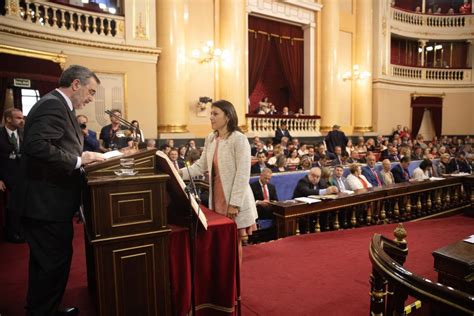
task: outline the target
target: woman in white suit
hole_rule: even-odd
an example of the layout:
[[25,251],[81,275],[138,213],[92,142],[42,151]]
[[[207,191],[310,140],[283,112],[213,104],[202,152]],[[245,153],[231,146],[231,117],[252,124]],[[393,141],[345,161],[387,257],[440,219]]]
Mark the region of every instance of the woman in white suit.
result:
[[255,221],[257,217],[256,204],[249,183],[251,160],[251,154],[250,145],[246,137],[240,130],[238,126],[238,118],[234,107],[229,101],[221,100],[212,104],[210,119],[213,132],[207,136],[202,154],[198,161],[189,167],[189,174],[185,167],[179,171],[185,179],[200,175],[208,171],[210,176],[210,188],[209,205],[210,209],[234,220],[239,231],[239,264],[241,264],[242,256],[242,240],[247,239],[249,234],[256,229]]
[[372,186],[363,174],[362,176],[362,174],[360,165],[356,164],[352,164],[349,168],[350,172],[346,179],[347,180],[347,184],[351,190],[355,191],[356,190],[371,188]]

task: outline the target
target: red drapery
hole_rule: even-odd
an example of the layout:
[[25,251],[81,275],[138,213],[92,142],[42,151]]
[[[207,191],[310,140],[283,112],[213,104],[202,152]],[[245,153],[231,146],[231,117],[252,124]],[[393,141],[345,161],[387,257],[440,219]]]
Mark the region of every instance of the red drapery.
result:
[[418,134],[422,121],[425,108],[430,111],[433,124],[435,131],[436,136],[440,137],[442,132],[442,98],[438,97],[418,97],[411,100],[412,114],[412,135],[416,136]]
[[[301,27],[250,16],[249,19],[249,30],[258,31],[283,36],[283,38],[271,36],[268,43],[268,35],[259,33],[249,32],[249,91],[251,101],[253,108],[260,100],[251,97],[257,85],[263,83],[262,76],[265,72],[266,67],[269,54],[274,50],[278,57],[284,75],[287,82],[287,87],[277,87],[281,90],[288,90],[289,94],[289,104],[278,105],[280,111],[282,106],[288,106],[290,111],[297,112],[298,108],[303,107],[304,42],[301,40],[295,40],[294,38],[303,39],[303,31]],[[270,102],[273,96],[269,95]]]

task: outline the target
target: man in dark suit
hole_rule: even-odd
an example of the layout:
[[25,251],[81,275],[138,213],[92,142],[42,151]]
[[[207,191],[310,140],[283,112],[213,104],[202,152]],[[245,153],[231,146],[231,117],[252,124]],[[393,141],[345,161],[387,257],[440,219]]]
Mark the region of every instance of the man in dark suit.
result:
[[408,182],[410,177],[409,176],[408,165],[409,167],[410,162],[410,158],[405,156],[401,159],[399,164],[395,165],[391,170],[392,173],[395,181],[395,183],[399,183]]
[[275,133],[274,142],[276,144],[280,143],[282,138],[285,137],[287,137],[290,142],[292,140],[292,136],[290,134],[288,130],[287,123],[284,121],[283,121],[280,126],[280,127],[276,129]]
[[332,153],[334,153],[334,150],[336,146],[340,146],[344,151],[347,145],[348,139],[344,133],[344,132],[340,131],[340,126],[336,124],[332,126],[333,130],[329,132],[325,139],[327,150]]
[[[4,118],[5,126],[0,129],[0,194],[4,193],[5,198],[4,201],[8,203],[11,199],[13,190],[17,184],[20,165],[20,150],[23,140],[23,133],[22,129],[24,124],[23,114],[21,110],[14,108],[4,111]],[[10,202],[10,205],[4,205],[6,222],[5,231],[5,239],[10,242],[16,243],[20,243],[24,242],[20,230],[20,215],[18,210],[13,207]]]
[[77,115],[77,120],[82,132],[84,138],[84,142],[83,151],[89,151],[100,152],[100,146],[99,141],[98,141],[96,132],[91,130],[87,128],[88,119],[87,116],[80,114],[82,115]]
[[375,157],[373,154],[369,154],[366,158],[367,166],[362,167],[362,173],[373,187],[381,187],[383,184],[383,178],[379,171],[375,170]]
[[[338,190],[335,186],[331,186],[327,187],[320,184],[321,174],[322,170],[318,167],[313,167],[315,168],[310,169],[309,173],[299,180],[296,186],[293,194],[293,198],[302,197],[306,197],[310,195],[319,195],[334,194],[338,192]],[[299,229],[301,233],[305,233],[308,231],[313,231],[313,227],[309,227],[311,222],[313,222],[314,218],[311,218],[309,222],[304,218],[299,219]]]
[[172,148],[174,149],[171,149],[168,155],[171,161],[178,171],[179,170],[185,167],[185,162],[181,160],[179,160],[179,153],[177,149],[176,148]]
[[251,166],[251,174],[260,174],[265,168],[269,168],[269,167],[266,162],[267,160],[267,156],[266,152],[259,152],[257,156],[258,162]]
[[72,256],[72,247],[73,231],[72,218],[79,208],[83,181],[79,167],[95,161],[103,160],[97,152],[83,152],[83,136],[75,115],[75,109],[80,109],[93,100],[100,81],[95,74],[85,67],[73,65],[64,71],[59,80],[59,88],[42,97],[33,107],[27,117],[25,125],[21,165],[21,179],[18,183],[15,200],[22,213],[22,221],[25,237],[30,249],[28,290],[26,306],[27,315],[77,315],[79,312],[77,308],[58,310],[67,284]]
[[349,190],[349,186],[348,186],[346,178],[343,176],[344,170],[342,165],[337,165],[334,169],[334,174],[331,178],[329,183],[332,185],[336,186],[339,192],[345,191]]
[[256,201],[258,216],[259,219],[272,219],[274,218],[272,210],[269,201],[278,201],[278,198],[275,186],[270,183],[269,182],[272,176],[272,171],[268,168],[264,168],[260,174],[259,180],[254,182],[250,184],[254,197]]

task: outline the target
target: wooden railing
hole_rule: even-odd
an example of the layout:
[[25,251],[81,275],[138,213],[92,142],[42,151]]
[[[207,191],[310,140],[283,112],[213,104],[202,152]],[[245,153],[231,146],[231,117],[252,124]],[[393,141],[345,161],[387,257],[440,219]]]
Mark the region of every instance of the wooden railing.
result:
[[312,204],[290,201],[272,202],[277,228],[277,238],[300,234],[302,232],[317,232],[335,230],[388,223],[401,222],[426,217],[433,217],[470,209],[474,203],[474,192],[472,188],[474,181],[474,175],[465,177],[449,177],[442,180],[395,184],[379,187],[359,190],[354,194],[350,195],[339,193],[336,198]]
[[83,10],[77,8],[40,0],[30,1],[20,1],[14,0],[6,2],[6,11],[5,16],[8,22],[13,26],[21,26],[21,23],[28,23],[30,28],[53,34],[58,34],[83,39],[114,43],[124,43],[125,20],[123,16],[119,16],[108,14]]
[[454,83],[458,84],[463,82],[468,83],[472,83],[472,69],[447,69],[429,68],[413,67],[397,65],[391,64],[391,76],[394,77],[417,81],[421,82],[450,83]]
[[372,273],[370,277],[371,288],[370,295],[370,315],[405,315],[405,301],[409,295],[422,301],[424,306],[428,307],[432,311],[436,311],[440,315],[474,315],[474,296],[433,281],[426,279],[407,270],[403,265],[406,260],[408,249],[405,238],[407,234],[403,227],[399,225],[394,234],[397,238],[393,241],[376,233],[371,242],[369,250],[369,256],[372,263]]
[[251,135],[257,135],[263,137],[273,137],[276,129],[281,125],[282,121],[286,123],[292,136],[299,136],[297,137],[306,136],[319,136],[320,134],[319,128],[320,124],[320,117],[316,116],[302,115],[303,116],[289,115],[268,115],[246,114],[248,133]]

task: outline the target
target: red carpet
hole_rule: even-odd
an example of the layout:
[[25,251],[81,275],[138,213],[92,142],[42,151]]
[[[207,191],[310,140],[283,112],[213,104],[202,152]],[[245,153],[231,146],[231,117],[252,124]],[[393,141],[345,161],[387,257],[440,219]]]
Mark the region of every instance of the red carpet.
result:
[[[368,250],[370,239],[375,232],[391,236],[395,225],[386,225],[342,231],[292,237],[264,244],[251,246],[244,248],[244,261],[242,275],[242,315],[367,315],[369,310],[369,284],[370,262],[368,256]],[[459,240],[474,233],[474,219],[460,215],[448,218],[412,223],[405,223],[408,233],[409,253],[406,266],[412,271],[434,280],[436,279],[431,252],[440,247]],[[22,315],[27,281],[28,246],[0,243],[0,316]],[[96,315],[87,290],[86,273],[84,261],[83,233],[81,225],[75,225],[74,256],[70,278],[63,303],[67,306],[78,306],[81,310],[81,315]]]

